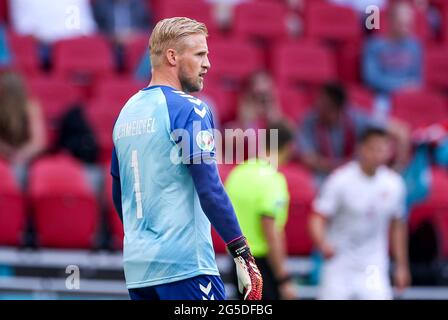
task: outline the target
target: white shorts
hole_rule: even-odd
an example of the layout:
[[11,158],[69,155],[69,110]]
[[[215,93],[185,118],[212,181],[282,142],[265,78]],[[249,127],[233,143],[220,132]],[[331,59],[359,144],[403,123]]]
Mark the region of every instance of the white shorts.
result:
[[321,282],[318,294],[318,299],[327,300],[350,300],[354,299],[367,300],[389,300],[393,298],[392,287],[391,287],[387,271],[381,271],[377,268],[373,267],[368,267],[364,270],[353,270],[339,266],[332,266],[330,267],[324,266],[321,278]]

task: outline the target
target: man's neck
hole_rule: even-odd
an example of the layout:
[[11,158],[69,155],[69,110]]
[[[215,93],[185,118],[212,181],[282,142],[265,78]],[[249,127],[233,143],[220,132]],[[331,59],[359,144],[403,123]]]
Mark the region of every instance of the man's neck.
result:
[[375,167],[371,167],[366,165],[361,162],[359,162],[360,167],[362,171],[365,175],[369,177],[373,177],[376,173],[377,168]]
[[182,91],[182,87],[178,78],[167,73],[163,74],[159,72],[155,71],[153,71],[151,80],[149,86],[153,86],[162,85],[171,87],[176,89],[177,90]]

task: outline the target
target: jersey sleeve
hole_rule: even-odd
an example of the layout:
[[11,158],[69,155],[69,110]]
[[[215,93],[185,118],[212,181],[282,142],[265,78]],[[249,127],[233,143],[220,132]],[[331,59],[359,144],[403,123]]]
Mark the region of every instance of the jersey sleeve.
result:
[[179,91],[168,91],[169,92],[165,92],[170,118],[171,136],[178,147],[180,160],[185,164],[198,164],[204,162],[214,161],[216,157],[216,151],[214,130],[215,128],[212,113],[207,105],[197,98]]
[[261,184],[264,186],[260,189],[261,195],[259,199],[258,212],[260,215],[274,218],[276,220],[282,218],[282,213],[285,209],[288,203],[287,194],[285,194],[285,188],[282,183],[279,177],[275,175],[269,175],[270,179],[265,181],[266,182]]
[[338,210],[340,198],[339,194],[340,190],[340,176],[337,174],[330,175],[321,188],[317,197],[313,203],[313,209],[315,212],[327,217],[334,216]]

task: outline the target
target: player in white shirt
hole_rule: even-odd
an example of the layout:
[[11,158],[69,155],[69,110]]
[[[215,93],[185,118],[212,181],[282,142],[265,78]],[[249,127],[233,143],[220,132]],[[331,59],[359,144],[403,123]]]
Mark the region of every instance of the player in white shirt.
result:
[[334,171],[324,184],[313,204],[313,212],[310,219],[310,232],[314,242],[325,258],[318,298],[335,300],[350,299],[393,299],[393,294],[389,278],[389,229],[391,238],[390,248],[395,261],[394,280],[398,290],[402,291],[410,284],[410,277],[407,252],[407,228],[405,218],[405,188],[403,179],[385,165],[390,156],[390,142],[385,130],[370,127],[359,139],[358,158]]

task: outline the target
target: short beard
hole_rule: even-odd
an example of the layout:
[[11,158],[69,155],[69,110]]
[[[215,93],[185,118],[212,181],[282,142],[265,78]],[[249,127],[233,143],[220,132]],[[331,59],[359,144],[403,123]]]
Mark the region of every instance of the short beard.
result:
[[185,75],[185,73],[180,70],[179,78],[180,84],[182,88],[182,91],[190,93],[193,92],[197,92],[201,90],[202,88],[199,83],[195,83],[189,78]]

